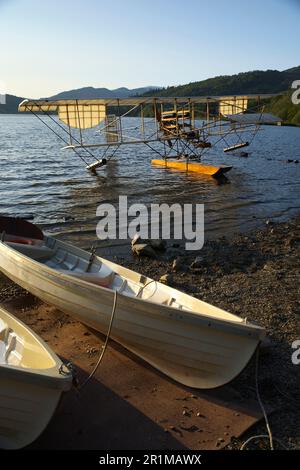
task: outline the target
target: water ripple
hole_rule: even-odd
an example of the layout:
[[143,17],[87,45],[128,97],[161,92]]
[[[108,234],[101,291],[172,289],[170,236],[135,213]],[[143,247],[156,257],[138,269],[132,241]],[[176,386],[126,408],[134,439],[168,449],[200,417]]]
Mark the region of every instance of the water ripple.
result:
[[[210,178],[152,167],[150,163],[153,154],[144,146],[123,147],[117,159],[111,161],[107,167],[99,171],[96,177],[85,171],[83,162],[70,152],[60,151],[61,143],[31,115],[0,115],[0,195],[0,213],[19,215],[34,214],[36,222],[43,224],[53,232],[66,230],[74,235],[83,229],[87,236],[94,237],[97,205],[102,202],[117,202],[119,195],[128,195],[129,203],[191,203],[204,203],[206,210],[205,222],[207,235],[213,237],[253,228],[266,218],[285,219],[300,211],[300,164],[287,163],[288,159],[300,159],[300,128],[266,127],[258,135],[251,148],[250,156],[245,159],[223,153],[222,149],[212,149],[211,156],[206,158],[207,162],[223,163],[233,165],[233,169],[228,175],[228,184],[220,185]],[[135,118],[128,118],[128,127],[133,127],[137,124]]]

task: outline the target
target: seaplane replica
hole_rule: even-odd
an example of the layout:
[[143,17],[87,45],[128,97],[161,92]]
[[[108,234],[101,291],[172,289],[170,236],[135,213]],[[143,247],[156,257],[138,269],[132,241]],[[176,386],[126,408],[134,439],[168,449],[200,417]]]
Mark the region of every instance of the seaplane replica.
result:
[[[232,167],[228,165],[205,164],[201,162],[206,154],[214,158],[213,150],[221,144],[225,153],[238,151],[250,145],[262,124],[279,124],[281,119],[264,111],[264,101],[276,95],[258,95],[199,97],[136,97],[121,99],[116,98],[110,99],[24,100],[19,104],[19,111],[32,113],[60,138],[65,144],[64,149],[72,150],[85,164],[87,169],[94,172],[108,163],[124,145],[145,145],[160,158],[150,161],[153,165],[218,177],[229,171]],[[127,117],[139,118],[133,121]]]

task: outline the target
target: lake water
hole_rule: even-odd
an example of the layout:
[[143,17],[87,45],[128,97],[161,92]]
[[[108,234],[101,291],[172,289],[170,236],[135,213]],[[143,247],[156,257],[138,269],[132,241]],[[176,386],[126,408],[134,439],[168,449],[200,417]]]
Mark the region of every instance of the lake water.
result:
[[[250,154],[247,159],[223,153],[222,149],[212,149],[202,162],[223,163],[233,166],[226,184],[218,184],[214,179],[151,166],[151,159],[155,156],[145,145],[123,146],[116,158],[94,176],[87,171],[84,164],[73,152],[60,150],[61,142],[32,115],[0,115],[0,159],[1,163],[0,180],[0,214],[24,216],[30,214],[34,216],[34,221],[55,234],[64,233],[65,238],[76,240],[83,245],[95,239],[96,209],[99,204],[105,202],[117,203],[119,195],[128,195],[129,202],[156,203],[205,203],[205,237],[214,238],[224,235],[230,236],[234,233],[248,230],[260,226],[266,219],[283,220],[300,212],[300,164],[286,163],[287,159],[300,160],[300,128],[264,126],[249,149]],[[135,118],[128,118],[127,122],[129,126],[137,124]]]

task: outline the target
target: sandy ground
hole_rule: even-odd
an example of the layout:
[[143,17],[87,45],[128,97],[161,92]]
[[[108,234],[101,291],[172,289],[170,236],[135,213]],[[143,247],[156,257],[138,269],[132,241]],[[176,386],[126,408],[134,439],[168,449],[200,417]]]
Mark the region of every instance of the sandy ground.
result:
[[[45,433],[33,444],[31,448],[136,449],[197,449],[238,448],[248,436],[266,431],[263,423],[257,424],[240,438],[239,436],[261,416],[257,402],[255,386],[255,360],[251,361],[242,374],[226,387],[205,393],[183,387],[170,380],[111,341],[104,359],[94,378],[79,395],[74,390],[65,395],[53,419]],[[171,274],[171,283],[174,287],[263,325],[267,330],[271,343],[260,353],[259,368],[259,385],[262,399],[270,414],[270,423],[274,436],[288,448],[300,448],[300,366],[293,365],[291,358],[293,341],[300,338],[300,217],[288,223],[266,225],[265,229],[229,240],[224,239],[207,242],[200,253],[185,253],[177,247],[170,248],[159,259],[151,260],[145,258],[130,260],[118,257],[115,261],[156,279],[166,273]],[[0,280],[0,303],[23,320],[45,339],[59,355],[73,362],[78,370],[79,379],[83,380],[92,369],[97,360],[104,340],[103,336],[87,328],[50,306],[45,305],[2,276]],[[176,272],[172,269],[173,259],[180,256],[179,268]],[[197,269],[191,268],[191,264],[197,256],[201,257]],[[267,448],[267,441],[260,441],[255,447]]]
[[[64,396],[49,426],[40,438],[29,447],[36,449],[213,449],[221,448],[262,417],[256,401],[245,399],[234,386],[230,385],[214,391],[200,392],[177,384],[111,340],[100,367],[93,378],[80,392],[75,388]],[[97,361],[106,337],[90,329],[54,308],[41,302],[18,287],[13,296],[2,304],[8,310],[22,320],[41,336],[65,362],[71,361],[77,371],[79,383],[83,384]]]

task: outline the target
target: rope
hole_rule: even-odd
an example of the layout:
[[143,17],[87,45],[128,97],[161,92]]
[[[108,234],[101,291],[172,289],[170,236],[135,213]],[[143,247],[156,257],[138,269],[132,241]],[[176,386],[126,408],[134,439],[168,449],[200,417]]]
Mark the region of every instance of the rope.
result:
[[[56,120],[55,120],[51,114],[49,114],[40,107],[39,106],[38,104],[39,103],[35,103],[37,107],[41,108],[40,109],[41,112],[42,110],[43,115],[47,116],[50,120],[54,122],[54,124],[64,131],[66,133],[69,135],[69,134],[68,130],[64,127]],[[95,158],[94,154],[88,149],[84,147],[82,148],[93,158]],[[72,137],[72,138],[77,144],[82,145],[82,141],[81,143],[73,134]],[[37,118],[38,116],[39,115],[29,109]],[[49,125],[48,127],[55,133],[55,132]],[[44,124],[46,124],[45,121],[41,120]],[[79,129],[81,134],[81,126]],[[59,137],[63,140],[64,140],[61,136]]]
[[110,321],[105,341],[104,345],[102,347],[102,351],[96,364],[94,368],[90,374],[82,384],[77,387],[79,391],[83,389],[92,378],[96,372],[98,368],[101,363],[107,348],[108,342],[109,341],[113,323],[117,302],[117,292],[115,289],[114,294],[114,298]]
[[[81,142],[73,135],[69,132],[58,122],[49,114],[47,112],[40,108],[40,111],[51,120],[55,123],[54,124],[64,131],[64,132],[68,134],[70,138],[70,143],[72,138],[77,144],[78,144],[82,146],[82,140],[81,129],[80,127]],[[67,145],[69,145],[69,142],[67,141],[50,126],[42,119],[40,118],[38,114],[33,111],[29,108],[26,108],[34,115],[49,129],[59,138]],[[87,165],[89,164],[79,152],[77,152],[75,148],[71,148],[78,157]],[[85,147],[82,147],[85,152],[91,157],[95,159],[99,162],[99,161],[91,151]],[[36,106],[39,107],[39,106],[36,102]],[[70,130],[70,125],[69,128]]]
[[137,294],[136,295],[137,299],[138,298],[144,289],[152,283],[154,282],[156,283],[157,281],[153,279],[152,279],[142,286],[140,288]]
[[[60,139],[67,145],[69,145],[69,142],[66,140],[57,132],[50,126],[37,114],[31,110],[29,109],[30,112],[36,117],[50,130]],[[74,153],[87,165],[88,165],[88,162],[74,149],[73,148]],[[60,125],[59,127],[61,127]],[[48,116],[49,118],[49,115]]]
[[[274,440],[280,442],[278,439],[274,439],[272,433],[269,422],[267,414],[260,396],[258,380],[259,362],[259,348],[258,346],[256,353],[256,357],[255,378],[255,385],[257,397],[259,404],[263,414],[268,434],[262,435],[258,435],[250,437],[249,439],[244,442],[240,448],[240,450],[244,450],[244,449],[248,443],[255,439],[265,438],[269,438],[270,448],[270,450],[274,450],[274,446],[273,442]],[[281,443],[281,445],[285,446]]]
[[[237,136],[240,141],[242,140],[239,134],[236,129],[231,129],[227,132],[225,131],[216,142],[214,142],[213,146],[216,146],[223,140],[227,146],[228,147],[229,147],[228,143],[226,141],[225,137],[233,133]],[[252,133],[252,135],[249,141],[250,146],[257,134],[260,129],[261,124],[257,124],[259,125],[254,126],[253,124],[254,128],[253,130],[252,125],[248,126],[251,128],[246,132]],[[213,128],[211,121],[210,121],[205,124],[207,125],[202,126],[203,131],[206,130],[208,136],[209,135],[210,135],[209,131],[212,126]],[[225,129],[226,129],[229,123],[228,121],[223,122],[223,119],[219,119],[220,125],[220,127],[225,127]],[[260,107],[260,105],[259,105],[251,107],[251,110],[254,114]],[[209,150],[209,148],[207,148],[202,150],[202,156],[206,154]],[[243,126],[241,127],[245,130],[247,126]],[[263,109],[260,114],[261,114],[261,117],[263,113]],[[240,113],[236,113],[238,114],[242,114],[242,112]]]
[[[269,434],[260,434],[262,435],[258,435],[250,437],[249,439],[244,442],[240,448],[240,450],[244,450],[247,444],[248,445],[252,440],[264,438],[269,438]],[[288,449],[279,439],[275,438],[273,438],[273,441],[278,442],[285,450],[289,450]],[[275,449],[270,449],[273,450]]]

